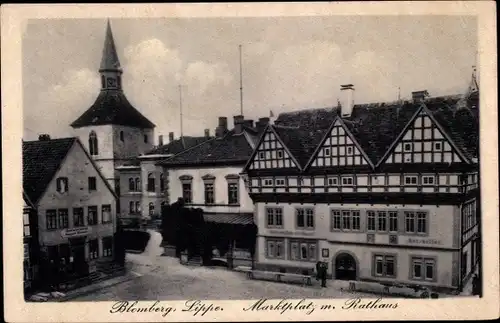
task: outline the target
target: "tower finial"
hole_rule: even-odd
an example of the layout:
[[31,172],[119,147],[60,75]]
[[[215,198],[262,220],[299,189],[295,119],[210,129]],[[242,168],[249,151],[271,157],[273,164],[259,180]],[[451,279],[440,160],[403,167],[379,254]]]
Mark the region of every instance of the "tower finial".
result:
[[116,50],[115,44],[112,32],[109,17],[107,23],[106,32],[103,51],[101,63],[99,71],[117,71],[121,72],[121,68],[120,64]]

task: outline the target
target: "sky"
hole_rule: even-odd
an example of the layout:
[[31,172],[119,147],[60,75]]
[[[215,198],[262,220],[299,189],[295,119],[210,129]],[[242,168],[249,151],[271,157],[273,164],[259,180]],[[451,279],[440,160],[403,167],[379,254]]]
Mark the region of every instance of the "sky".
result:
[[[201,136],[207,127],[212,134],[220,116],[226,116],[231,127],[233,116],[240,114],[240,74],[238,45],[242,46],[243,115],[250,120],[268,116],[271,110],[276,117],[280,112],[337,105],[341,85],[350,83],[355,85],[354,103],[396,101],[399,91],[402,98],[410,98],[412,91],[427,89],[431,96],[465,93],[469,83],[473,65],[477,65],[477,19],[472,16],[306,16],[300,17],[111,19],[111,25],[121,65],[124,71],[122,81],[125,94],[134,107],[156,124],[155,135],[180,134],[179,84],[182,84],[183,125],[184,135]],[[24,140],[35,140],[41,132],[49,134],[54,138],[73,136],[70,124],[92,105],[100,91],[99,69],[106,26],[106,19],[44,19],[29,21],[24,31],[22,43],[23,57],[23,100]]]

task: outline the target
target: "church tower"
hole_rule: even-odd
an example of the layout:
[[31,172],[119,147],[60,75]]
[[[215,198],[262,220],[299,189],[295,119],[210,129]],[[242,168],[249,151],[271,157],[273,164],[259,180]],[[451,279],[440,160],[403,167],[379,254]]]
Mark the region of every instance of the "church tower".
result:
[[119,175],[115,168],[130,161],[139,155],[151,150],[153,146],[155,125],[133,107],[126,97],[122,87],[122,70],[116,48],[110,23],[108,19],[101,62],[99,69],[101,84],[101,89],[93,105],[74,121],[71,125],[76,135],[85,146],[107,180],[119,195]]

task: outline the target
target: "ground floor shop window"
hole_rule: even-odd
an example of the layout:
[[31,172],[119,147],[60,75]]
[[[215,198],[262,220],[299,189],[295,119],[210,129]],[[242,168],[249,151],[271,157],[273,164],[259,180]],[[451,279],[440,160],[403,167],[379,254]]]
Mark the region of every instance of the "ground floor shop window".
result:
[[266,242],[267,246],[266,253],[267,258],[273,258],[284,259],[285,254],[284,245],[284,239],[267,239]]
[[112,252],[113,242],[112,237],[107,237],[102,239],[103,247],[103,255],[104,257],[108,257],[112,256]]
[[92,259],[97,259],[98,257],[98,240],[96,239],[89,241],[89,258]]
[[318,251],[317,250],[317,241],[294,240],[290,240],[290,256],[291,260],[312,261],[316,261],[318,256],[317,255]]
[[411,259],[412,277],[410,278],[417,280],[427,280],[431,281],[435,280],[436,276],[436,261],[434,258],[416,257],[412,257]]
[[374,271],[373,269],[374,276],[383,277],[395,277],[396,275],[396,263],[395,265],[396,260],[395,256],[390,255],[386,255],[376,254],[378,255],[374,255],[373,266]]

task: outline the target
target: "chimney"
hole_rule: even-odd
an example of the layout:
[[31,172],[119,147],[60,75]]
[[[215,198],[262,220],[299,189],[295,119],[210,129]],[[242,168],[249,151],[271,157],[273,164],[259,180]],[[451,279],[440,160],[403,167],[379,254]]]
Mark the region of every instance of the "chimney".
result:
[[341,116],[344,117],[350,117],[353,109],[354,103],[354,85],[352,84],[347,84],[345,85],[341,85],[341,97],[340,101],[341,111]]
[[41,141],[49,141],[51,139],[49,134],[40,134],[38,140]]
[[256,127],[258,131],[262,130],[269,124],[270,118],[266,117],[262,118],[258,118],[260,119],[256,122]]
[[158,145],[161,146],[163,145],[163,135],[159,135],[158,140]]
[[205,137],[208,138],[210,137],[210,133],[209,129],[205,129],[204,132]]
[[169,132],[169,142],[173,142],[174,140],[174,132]]
[[429,94],[427,90],[421,90],[423,91],[418,91],[412,92],[412,98],[413,102],[422,102],[426,99],[425,98],[429,96]]
[[233,117],[234,123],[234,128],[235,134],[239,134],[242,133],[243,126],[244,122],[244,116],[240,115],[238,115]]
[[226,134],[228,129],[227,124],[227,117],[219,117],[219,121],[218,125],[215,130],[215,134],[216,138],[221,138]]

